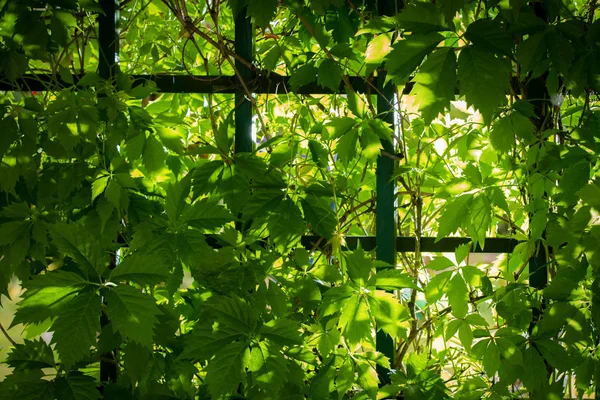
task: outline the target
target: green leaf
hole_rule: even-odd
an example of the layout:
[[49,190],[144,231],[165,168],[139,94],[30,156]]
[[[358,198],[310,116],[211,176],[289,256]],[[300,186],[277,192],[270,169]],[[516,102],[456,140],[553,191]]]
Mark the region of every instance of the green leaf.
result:
[[119,285],[106,291],[107,309],[108,316],[116,331],[120,332],[122,336],[127,338],[147,347],[151,348],[153,341],[153,334],[154,325],[159,322],[156,317],[159,313],[159,311],[154,298],[131,286],[123,285]]
[[288,319],[274,319],[263,325],[260,332],[262,336],[280,345],[286,346],[298,345],[302,344],[303,341],[298,331],[298,322]]
[[110,177],[108,175],[104,175],[100,174],[92,183],[92,201],[93,203],[94,199],[104,192],[108,183]]
[[248,13],[252,18],[257,25],[264,30],[269,24],[275,16],[278,4],[278,0],[250,0],[248,4]]
[[443,214],[439,219],[439,226],[436,241],[453,233],[460,227],[468,214],[469,207],[473,199],[473,194],[464,194],[447,203]]
[[396,340],[402,338],[406,338],[406,333],[409,327],[407,322],[410,318],[410,314],[407,307],[400,303],[398,299],[391,293],[379,290],[370,293],[368,297],[368,304],[375,321],[376,326],[378,330],[382,330]]
[[404,9],[400,14],[395,17],[395,21],[400,28],[406,31],[416,33],[426,33],[440,31],[446,31],[451,30],[446,23],[442,14],[441,15],[433,3],[416,3]]
[[215,201],[208,198],[203,198],[185,209],[181,218],[181,222],[182,222],[199,229],[210,230],[215,230],[230,222],[235,221],[230,211]]
[[155,285],[166,281],[170,278],[169,262],[163,256],[155,254],[135,254],[126,258],[115,268],[111,272],[108,279],[115,282],[124,281],[131,281],[141,285]]
[[179,359],[195,359],[201,361],[209,360],[214,355],[224,347],[231,343],[243,338],[245,334],[228,324],[218,324],[202,323],[196,325],[192,332],[185,337],[185,346],[183,352],[179,355]]
[[55,400],[54,383],[42,378],[45,375],[40,371],[29,371],[25,373],[21,372],[15,372],[7,376],[0,384],[0,398],[7,399],[32,400]]
[[164,149],[161,143],[152,135],[151,135],[145,140],[145,144],[143,152],[143,163],[148,173],[153,174],[159,171],[163,168],[166,158],[166,154]]
[[60,252],[72,258],[80,267],[84,273],[89,274],[91,273],[100,277],[106,268],[106,260],[100,248],[98,240],[84,226],[74,223],[60,223],[52,225],[48,228],[54,244]]
[[548,378],[546,374],[546,369],[544,361],[536,349],[530,346],[525,351],[523,355],[523,363],[526,367],[523,371],[521,379],[529,391],[534,392],[540,390],[548,385]]
[[23,300],[18,303],[18,308],[11,326],[21,323],[38,323],[42,322],[48,318],[57,316],[61,312],[85,285],[89,284],[82,277],[72,272],[58,271],[35,276],[32,280],[24,282],[23,285],[27,290],[23,296]]
[[16,123],[15,119],[10,116],[0,120],[0,131],[4,133],[0,137],[0,161],[13,143],[19,138],[18,127]]
[[386,66],[390,77],[395,82],[402,85],[407,81],[410,76],[421,63],[426,56],[433,51],[444,38],[443,36],[437,33],[430,33],[423,35],[411,35],[397,42],[393,45],[393,49],[386,58]]
[[419,70],[414,80],[415,84],[413,91],[415,95],[415,103],[419,105],[424,122],[428,124],[446,109],[450,107],[450,101],[454,100],[454,96],[456,85],[456,57],[453,48],[441,48],[430,54]]
[[111,179],[108,185],[104,194],[109,203],[113,205],[117,210],[121,210],[121,204],[120,200],[121,196],[121,187],[115,179]]
[[496,372],[497,372],[501,365],[500,352],[494,340],[489,339],[482,361],[483,367],[486,373],[489,377],[494,376]]
[[364,295],[357,293],[350,297],[341,310],[341,313],[338,324],[341,329],[342,333],[349,345],[353,346],[357,345],[362,341],[369,343],[373,343],[373,338],[371,332],[372,329],[368,305]]
[[539,32],[530,36],[519,45],[516,54],[522,69],[522,73],[525,74],[535,69],[539,66],[542,65],[547,58],[547,49],[548,51],[546,36],[546,31],[542,32]]
[[552,63],[561,74],[568,76],[571,69],[574,56],[574,47],[564,35],[558,29],[550,29],[547,33],[546,37],[547,41],[549,56]]
[[447,271],[438,274],[433,277],[429,282],[426,287],[425,292],[425,296],[429,304],[433,304],[440,300],[446,292],[448,285],[452,275],[452,271]]
[[[318,70],[313,63],[308,63],[301,66],[294,71],[289,81],[290,86],[293,91],[296,91],[303,86],[307,85],[315,81],[318,74]],[[261,0],[255,0],[258,2]]]
[[563,193],[570,195],[576,193],[589,183],[590,175],[590,163],[586,160],[582,161],[568,167],[561,178],[559,183],[559,187]]
[[78,373],[68,374],[68,377],[60,377],[56,379],[55,386],[55,392],[57,399],[66,400],[96,400],[102,398],[97,388],[98,382],[92,377]]
[[385,269],[387,270],[380,271],[374,274],[369,280],[366,286],[375,286],[378,288],[386,290],[398,290],[406,288],[418,289],[414,279],[409,275],[397,269]]
[[457,273],[450,281],[448,287],[447,294],[449,303],[452,308],[452,314],[457,318],[464,318],[468,312],[469,295],[469,291],[467,286],[462,276]]
[[336,388],[339,396],[341,397],[347,393],[352,387],[355,380],[355,375],[353,362],[351,357],[346,357],[346,358],[338,370],[337,375],[335,382]]
[[458,335],[461,342],[467,352],[470,352],[473,340],[473,333],[471,328],[469,324],[463,321],[458,328]]
[[355,251],[345,253],[345,266],[349,277],[357,286],[364,286],[368,280],[373,266],[371,256],[365,252],[362,248],[358,247]]
[[442,256],[438,257],[436,257],[424,266],[428,269],[431,269],[435,271],[442,271],[455,266],[454,262],[447,258]]
[[345,166],[348,166],[351,160],[355,158],[357,153],[358,135],[358,129],[353,129],[343,135],[337,142],[335,149],[339,157],[340,162]]
[[548,361],[551,366],[561,371],[566,371],[570,368],[572,368],[571,358],[569,356],[566,349],[559,343],[557,341],[548,339],[540,339],[535,342],[544,359]]
[[362,153],[367,160],[375,162],[377,158],[380,154],[382,147],[381,141],[379,137],[376,132],[372,129],[370,124],[366,124],[368,125],[364,125],[360,132],[360,142],[362,150]]
[[336,93],[339,89],[342,78],[343,71],[336,61],[328,58],[323,61],[320,65],[318,71],[317,82],[319,86],[329,88]]
[[34,370],[44,368],[51,368],[55,366],[54,357],[51,347],[41,339],[35,340],[29,340],[25,339],[23,344],[18,344],[12,348],[6,359],[6,364],[8,365],[16,371]]
[[497,108],[507,103],[506,93],[510,90],[509,82],[510,64],[505,60],[497,57],[490,53],[472,46],[469,46],[461,51],[458,61],[458,76],[461,95],[465,96],[466,102],[480,111],[485,121],[489,122]]
[[585,186],[580,190],[577,193],[584,203],[589,205],[593,207],[598,210],[600,210],[600,186],[597,181],[595,181]]
[[283,254],[288,252],[299,243],[301,237],[305,230],[305,226],[300,209],[293,201],[285,198],[269,217],[267,224],[271,239],[279,252]]
[[375,369],[370,363],[360,361],[356,363],[356,367],[358,378],[358,383],[369,395],[371,399],[377,398],[377,395],[379,380],[377,373]]
[[100,325],[101,309],[101,297],[94,292],[89,292],[80,294],[71,301],[61,312],[52,327],[54,333],[52,339],[61,358],[62,363],[68,368],[88,355],[90,351],[90,347],[96,343],[96,338],[97,334],[101,329]]
[[245,374],[245,369],[249,361],[250,355],[250,351],[247,344],[243,342],[233,342],[228,345],[218,352],[214,358],[208,363],[206,378],[213,399],[218,399],[235,391],[244,378]]
[[324,126],[327,132],[328,138],[332,139],[336,139],[341,137],[347,133],[353,128],[355,127],[357,123],[356,119],[348,117],[340,117],[333,119]]
[[487,232],[490,228],[493,211],[488,199],[483,193],[474,198],[470,205],[470,220],[467,226],[467,231],[471,237],[475,245],[478,243],[483,249]]
[[227,329],[232,332],[236,332],[243,335],[249,335],[256,330],[258,321],[256,311],[245,301],[236,297],[213,296],[208,300],[202,306],[221,323],[227,325]]
[[269,345],[264,342],[259,342],[258,346],[254,346],[251,351],[250,360],[248,370],[252,372],[255,380],[259,388],[264,391],[273,394],[277,393],[282,386],[286,384],[288,378],[289,370],[287,366],[287,361],[277,346]]
[[514,46],[514,40],[503,28],[499,20],[497,19],[484,18],[475,21],[469,25],[465,34],[465,37],[477,46],[483,49],[494,53],[500,56],[505,55],[511,57]]
[[382,63],[387,55],[391,49],[391,35],[388,33],[383,33],[378,35],[370,41],[365,52],[365,62],[368,64],[378,65]]
[[321,168],[327,168],[329,163],[328,156],[328,152],[321,142],[311,139],[309,142],[309,150],[310,150],[313,162]]
[[495,341],[502,357],[507,360],[511,363],[515,365],[523,365],[523,356],[520,350],[513,341],[507,338],[497,337]]
[[329,200],[312,195],[308,195],[301,202],[302,207],[306,221],[310,224],[315,232],[320,235],[329,240],[333,235],[337,228],[337,219],[335,213],[332,208]]

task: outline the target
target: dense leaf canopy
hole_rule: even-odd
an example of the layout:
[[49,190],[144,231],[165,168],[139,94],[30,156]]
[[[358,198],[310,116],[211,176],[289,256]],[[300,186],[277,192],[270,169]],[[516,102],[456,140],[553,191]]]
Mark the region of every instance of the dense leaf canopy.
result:
[[[318,0],[126,0],[118,2],[118,68],[104,76],[108,55],[100,51],[98,25],[106,10],[94,0],[0,0],[0,157],[0,289],[3,309],[18,301],[12,322],[2,321],[5,365],[12,369],[0,384],[0,399],[383,399],[578,398],[600,393],[600,190],[598,152],[600,141],[600,22],[597,1],[449,0],[428,1]],[[395,235],[414,237],[415,247],[398,254],[395,265],[379,260],[368,246],[349,246],[351,236],[376,235],[377,162],[393,159]],[[245,101],[252,107],[252,151],[235,152],[235,114]],[[251,17],[254,58],[250,62],[235,51],[235,18],[243,11]],[[185,93],[185,87],[169,92],[156,83],[163,74],[191,76],[190,84],[211,87],[208,93]],[[450,253],[427,253],[422,237],[441,239],[457,234],[471,239]],[[490,237],[518,240],[513,252],[492,257],[473,253],[489,245]],[[394,339],[395,354],[384,354],[378,345],[385,336]],[[382,98],[383,83],[393,86],[394,100]],[[118,374],[106,377],[107,367]]]

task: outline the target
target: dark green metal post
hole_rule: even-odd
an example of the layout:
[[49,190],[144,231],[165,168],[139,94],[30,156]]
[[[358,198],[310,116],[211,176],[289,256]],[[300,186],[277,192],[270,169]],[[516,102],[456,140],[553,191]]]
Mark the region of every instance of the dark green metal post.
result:
[[[251,152],[253,149],[252,136],[252,103],[240,86],[235,95],[235,152]],[[251,62],[253,57],[253,36],[252,27],[250,19],[247,15],[247,10],[245,6],[235,18],[235,50],[237,54],[247,61]],[[236,68],[244,82],[248,82],[252,76],[251,71],[242,63],[237,60],[235,62]]]
[[118,15],[117,0],[100,0],[100,5],[104,15],[98,14],[98,23],[99,59],[99,74],[104,80],[116,76],[118,70],[117,57],[119,50],[119,40],[117,28],[117,17]]
[[[392,158],[380,155],[377,160],[376,183],[376,259],[392,265],[396,264],[395,185],[392,179],[394,168],[394,162]],[[395,93],[394,85],[390,84],[384,85],[386,74],[382,68],[377,77],[377,86],[378,90],[377,101],[377,112],[382,119],[394,127],[395,123],[393,108]],[[377,331],[376,344],[377,351],[389,358],[392,365],[394,364],[394,343],[392,338],[381,331]],[[380,15],[391,15],[395,12],[391,1],[378,0],[378,7]],[[389,383],[390,379],[387,370],[378,366],[378,375],[382,383]],[[382,145],[385,152],[389,154],[395,154],[394,144],[389,141],[382,140]]]
[[[102,9],[103,13],[98,16],[98,22],[99,60],[99,75],[104,79],[109,79],[116,76],[118,70],[117,57],[119,49],[119,40],[117,28],[117,21],[118,15],[117,0],[100,0],[99,3]],[[100,378],[101,384],[106,384],[110,382],[116,382],[118,375],[118,365],[112,361],[117,360],[117,355],[114,351],[101,355],[100,368]],[[110,323],[107,316],[104,312],[101,317],[101,325],[103,328]],[[116,257],[112,256],[109,268],[116,268]],[[100,385],[99,389],[102,393],[104,387]]]
[[[534,107],[534,111],[536,115],[532,120],[538,131],[545,130],[544,123],[546,115],[551,112],[549,105],[549,95],[546,86],[546,80],[547,74],[545,74],[529,81],[526,87],[527,98],[531,99],[531,102]],[[548,280],[547,255],[545,248],[540,241],[536,253],[529,261],[529,271],[530,275],[529,280],[531,286],[537,289],[542,289],[547,286]],[[547,23],[548,21],[548,15],[542,3],[532,2],[530,4],[536,16]],[[542,310],[538,310],[538,315],[533,318],[538,317]]]

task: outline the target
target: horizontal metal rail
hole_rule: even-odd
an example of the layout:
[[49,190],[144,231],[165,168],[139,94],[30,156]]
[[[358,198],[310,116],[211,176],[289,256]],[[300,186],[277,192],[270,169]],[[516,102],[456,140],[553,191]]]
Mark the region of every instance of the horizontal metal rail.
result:
[[[141,85],[145,81],[151,81],[155,83],[159,91],[166,93],[234,93],[240,89],[239,80],[236,76],[201,76],[156,74],[150,75],[135,75],[130,75],[134,80],[134,86]],[[303,86],[293,91],[289,83],[290,77],[273,74],[269,76],[256,76],[247,82],[248,88],[252,93],[261,94],[276,94],[285,95],[289,93],[304,94],[324,94],[345,93],[345,87],[342,83],[337,91],[321,87],[315,82]],[[47,74],[27,74],[14,81],[9,81],[0,77],[0,91],[39,91],[56,90],[74,86],[58,77]],[[358,76],[351,76],[348,81],[354,90],[360,93],[367,93],[376,94],[374,81]],[[414,85],[410,82],[405,87],[404,91],[407,95]],[[72,80],[76,86],[81,78],[80,76],[72,75]]]
[[[438,241],[433,237],[422,237],[420,246],[421,252],[454,252],[458,246],[472,242],[470,238],[462,237],[451,237],[443,238]],[[483,249],[478,245],[470,251],[474,253],[493,253],[498,254],[507,253],[511,253],[517,245],[522,242],[515,239],[507,238],[487,238]],[[345,247],[351,250],[357,248],[358,244],[364,249],[370,251],[376,248],[376,236],[348,236],[344,238],[346,243]],[[414,252],[416,240],[416,237],[396,237],[396,248],[397,252]],[[326,241],[317,236],[303,236],[301,242],[304,247],[309,249],[314,248],[324,248]]]

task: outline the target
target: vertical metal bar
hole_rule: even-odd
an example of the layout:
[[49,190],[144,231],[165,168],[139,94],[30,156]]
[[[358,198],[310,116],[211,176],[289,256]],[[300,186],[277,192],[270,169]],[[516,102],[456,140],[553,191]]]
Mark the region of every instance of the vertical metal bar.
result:
[[104,80],[116,76],[118,69],[118,65],[117,60],[119,48],[119,41],[117,27],[117,17],[118,15],[117,0],[100,0],[100,5],[104,13],[98,16],[98,30],[99,52],[99,74]]
[[[392,265],[396,265],[395,184],[392,180],[394,169],[394,162],[392,158],[379,155],[377,160],[376,181],[376,259]],[[395,94],[395,88],[391,83],[385,84],[386,74],[382,68],[377,77],[377,111],[381,119],[395,127],[395,121],[393,109]],[[383,354],[390,359],[390,364],[394,365],[394,341],[390,336],[381,331],[377,331],[376,342],[377,351]],[[379,15],[392,15],[395,11],[391,0],[378,0]],[[378,373],[381,383],[389,383],[390,378],[387,370],[378,366]],[[395,154],[394,143],[382,139],[383,150],[389,154]]]
[[[119,41],[117,27],[117,17],[118,15],[117,0],[100,0],[99,4],[104,12],[98,16],[99,66],[99,75],[104,79],[109,79],[117,75],[118,69],[117,59],[119,48]],[[116,382],[117,380],[119,366],[113,361],[118,359],[113,351],[108,353],[101,355],[100,366],[100,379],[101,383]],[[101,326],[104,327],[110,323],[107,315],[103,313],[101,317]],[[111,256],[111,261],[109,268],[116,268],[116,258]],[[103,385],[99,389],[103,391]]]
[[[252,104],[251,99],[247,98],[247,94],[240,88],[235,94],[235,127],[234,148],[235,152],[251,152],[253,149],[252,136]],[[247,15],[247,9],[245,6],[238,14],[235,19],[235,49],[236,53],[247,61],[251,62],[253,57],[253,36],[251,20]],[[235,65],[242,79],[247,82],[251,79],[251,70],[236,59]]]
[[[526,88],[527,97],[531,100],[536,115],[532,122],[535,124],[538,130],[543,129],[545,117],[550,111],[548,101],[549,97],[546,86],[546,81],[547,73],[537,78],[530,80]],[[537,289],[542,289],[547,285],[548,279],[547,256],[545,247],[539,241],[538,246],[539,248],[534,256],[530,259],[528,264],[530,276],[529,279],[531,286]],[[535,15],[547,23],[548,21],[548,16],[542,4],[537,2],[529,3],[533,8]],[[540,309],[537,313],[541,313]]]

